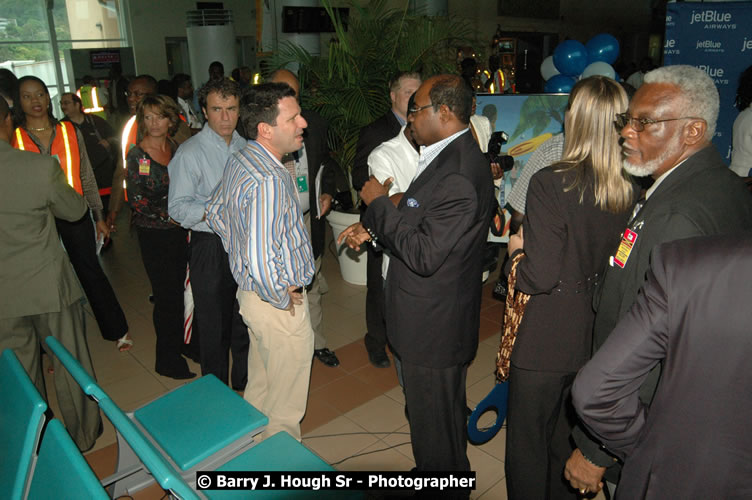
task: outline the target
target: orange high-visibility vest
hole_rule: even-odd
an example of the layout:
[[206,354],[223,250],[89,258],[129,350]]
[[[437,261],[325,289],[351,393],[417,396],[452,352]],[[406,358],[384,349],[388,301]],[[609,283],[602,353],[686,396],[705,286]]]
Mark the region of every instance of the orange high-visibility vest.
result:
[[[80,153],[75,126],[70,122],[58,122],[50,151],[50,155],[56,158],[66,176],[68,184],[76,190],[79,194],[83,195],[83,192],[80,173]],[[42,153],[24,128],[18,127],[15,131],[13,143],[13,148],[38,153]]]
[[105,110],[99,103],[98,92],[97,87],[89,85],[85,85],[80,88],[76,92],[82,103],[82,112],[89,114],[96,114],[105,120],[107,117]]

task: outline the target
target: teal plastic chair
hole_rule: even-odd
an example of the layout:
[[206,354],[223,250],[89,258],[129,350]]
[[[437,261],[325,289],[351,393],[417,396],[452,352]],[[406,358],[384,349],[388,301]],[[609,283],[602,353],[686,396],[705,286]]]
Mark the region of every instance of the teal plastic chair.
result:
[[19,500],[24,497],[40,436],[45,420],[44,413],[48,407],[11,349],[5,349],[0,356],[0,497],[12,500]]
[[[335,471],[332,467],[287,433],[282,431],[266,439],[250,450],[216,469],[221,472],[236,471],[310,471],[314,472],[329,471]],[[284,499],[325,498],[329,499],[362,498],[362,492],[346,490],[340,491],[331,490],[321,491],[286,490],[262,490],[252,492],[253,500],[274,499]],[[202,492],[209,500],[230,500],[248,498],[250,492],[239,490],[203,490]]]
[[[195,491],[196,473],[188,477],[164,454],[164,448],[157,445],[158,439],[150,439],[139,419],[139,411],[146,410],[140,415],[144,420],[161,419],[163,428],[168,427],[174,414],[186,411],[178,405],[183,401],[183,395],[175,395],[175,390],[159,399],[160,403],[152,407],[153,402],[136,412],[135,418],[122,411],[83,369],[77,361],[53,337],[47,337],[46,342],[85,391],[97,400],[100,407],[116,429],[118,434],[148,471],[151,482],[155,481],[163,488],[182,500],[240,498],[248,498],[249,491],[204,490],[199,493]],[[285,432],[280,432],[256,445],[227,458],[216,466],[202,466],[196,470],[243,471],[334,471],[332,467]],[[302,498],[321,498],[322,491],[277,491],[253,491],[253,498],[293,499]],[[196,389],[205,392],[202,397],[210,398],[212,391],[230,390],[213,376],[206,376],[183,388],[206,381]],[[181,436],[179,441],[190,441],[219,433],[217,421],[202,421],[202,435]],[[362,493],[351,491],[326,491],[326,498],[362,498]],[[183,443],[179,446],[169,442],[167,448],[182,454],[180,446],[190,446],[190,443]],[[219,407],[217,412],[228,412],[227,408]]]
[[120,434],[127,442],[160,486],[182,500],[199,500],[199,497],[182,478],[175,469],[144,435],[131,420],[108,396],[98,400],[99,406]]
[[[126,416],[146,437],[151,444],[187,482],[195,481],[195,472],[199,470],[213,470],[255,445],[254,436],[263,431],[268,421],[264,415],[211,374],[173,390]],[[108,488],[110,496],[117,497],[140,490],[154,482],[154,477],[145,470],[143,461],[129,440],[123,436],[118,427],[118,461],[115,473],[102,481]],[[99,402],[110,398],[72,355],[54,337],[48,337],[45,342],[85,392]]]
[[110,499],[96,476],[59,420],[52,419],[44,431],[38,457],[33,472],[28,496],[28,500],[56,500],[62,498],[72,498],[98,500]]

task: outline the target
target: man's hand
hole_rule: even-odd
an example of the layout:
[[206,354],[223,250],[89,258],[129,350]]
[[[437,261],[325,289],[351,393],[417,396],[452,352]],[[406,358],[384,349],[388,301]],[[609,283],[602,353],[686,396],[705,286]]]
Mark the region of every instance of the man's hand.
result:
[[595,465],[588,461],[579,449],[575,449],[569,459],[567,460],[564,472],[565,479],[569,481],[571,486],[576,489],[582,494],[599,492],[603,486],[602,478],[605,472],[606,468]]
[[317,218],[322,218],[331,210],[333,198],[330,194],[325,193],[320,195],[319,199],[321,210]]
[[516,250],[524,248],[523,227],[524,226],[520,226],[519,231],[515,234],[514,234],[509,237],[508,248],[508,255],[512,255]]
[[491,163],[491,170],[494,181],[495,180],[502,178],[504,173],[501,167],[498,163]]
[[337,240],[338,245],[344,242],[351,248],[356,251],[360,251],[360,245],[365,242],[369,241],[371,237],[362,224],[359,222],[354,224],[353,224],[344,230],[339,236]]
[[290,299],[287,309],[294,318],[295,315],[295,305],[303,305],[303,292],[302,287],[296,286],[290,286],[287,288]]
[[101,220],[96,222],[96,229],[97,239],[100,239],[100,237],[104,240],[109,239],[110,231],[110,227],[105,220]]
[[368,205],[375,199],[379,197],[388,195],[389,188],[393,182],[394,179],[391,177],[386,179],[382,185],[372,174],[368,180],[364,185],[360,193],[361,198],[366,205]]

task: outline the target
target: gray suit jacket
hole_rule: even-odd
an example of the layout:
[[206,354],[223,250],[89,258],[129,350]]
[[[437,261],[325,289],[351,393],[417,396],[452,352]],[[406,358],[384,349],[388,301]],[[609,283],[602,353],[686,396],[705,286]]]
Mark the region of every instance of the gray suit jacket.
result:
[[[752,354],[752,310],[748,304],[752,285],[752,233],[731,236],[691,238],[662,245],[654,250],[648,279],[635,303],[590,362],[582,369],[574,383],[572,394],[574,404],[583,421],[608,448],[626,461],[616,497],[627,499],[752,498],[752,434],[749,428],[752,417],[752,377],[749,372],[749,360]],[[663,364],[661,379],[651,406],[641,401],[638,390],[652,368],[659,362]]]
[[59,239],[55,224],[55,217],[70,221],[80,220],[87,209],[86,201],[67,184],[62,170],[57,162],[50,156],[15,150],[6,142],[0,141],[0,209],[0,318],[5,318],[55,312],[81,298],[83,293],[72,267]]

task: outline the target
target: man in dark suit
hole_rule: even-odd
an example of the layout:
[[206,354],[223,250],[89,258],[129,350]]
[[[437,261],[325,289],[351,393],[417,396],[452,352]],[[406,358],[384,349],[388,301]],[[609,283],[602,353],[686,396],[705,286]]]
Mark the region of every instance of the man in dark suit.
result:
[[[742,181],[729,170],[712,144],[719,107],[719,96],[712,79],[703,71],[691,66],[667,66],[647,73],[644,82],[631,101],[628,112],[618,117],[618,124],[622,126],[624,169],[634,176],[652,176],[655,181],[638,204],[595,296],[594,352],[601,346],[619,321],[631,307],[644,283],[651,250],[661,243],[692,236],[726,234],[752,229],[752,200]],[[600,487],[604,472],[610,467],[605,479],[611,483],[618,482],[619,465],[616,458],[604,451],[599,443],[580,428],[576,428],[573,437],[578,447],[567,462],[565,476],[573,486],[583,491],[596,492]],[[660,372],[656,367],[641,388],[641,398],[647,404],[651,402]]]
[[[369,177],[368,158],[370,154],[376,147],[393,138],[400,132],[402,126],[406,124],[408,103],[410,98],[422,83],[420,74],[413,72],[404,72],[396,75],[390,82],[390,98],[393,106],[386,114],[361,129],[357,145],[352,172],[353,187],[359,192]],[[370,362],[376,367],[383,368],[390,366],[389,359],[386,354],[386,335],[384,315],[384,293],[381,273],[382,265],[382,254],[369,246],[367,250],[367,281],[366,316],[367,332],[364,339]]]
[[[369,239],[393,252],[386,278],[386,317],[388,338],[401,362],[414,456],[418,471],[468,471],[465,384],[467,366],[477,353],[483,248],[492,209],[493,185],[487,159],[482,154],[468,129],[473,92],[457,75],[439,75],[424,82],[417,91],[410,117],[414,140],[422,146],[417,175],[396,206],[386,195],[388,188],[373,178],[364,185],[361,195],[368,207],[363,221],[348,228],[341,237],[354,247]],[[468,492],[454,492],[466,499]]]
[[[92,377],[93,369],[86,339],[83,303],[84,294],[68,257],[60,242],[55,217],[72,222],[80,220],[87,211],[86,201],[67,182],[59,163],[49,156],[13,149],[10,144],[14,129],[6,100],[0,96],[0,170],[3,180],[0,184],[0,310],[0,350],[12,349],[42,395],[46,395],[41,365],[40,344],[47,336],[53,336],[71,352]],[[86,396],[67,370],[61,365],[57,357],[51,356],[55,371],[54,382],[59,408],[69,434],[81,450],[90,450],[101,432],[101,420],[97,404]]]
[[[633,306],[592,359],[580,372],[575,381],[572,393],[575,406],[584,423],[608,448],[625,462],[618,488],[618,497],[631,499],[704,498],[749,498],[752,494],[749,480],[752,475],[752,434],[748,431],[752,416],[752,377],[749,373],[749,360],[752,355],[752,310],[739,302],[740,297],[748,298],[752,280],[752,232],[746,234],[693,238],[660,245],[654,249],[647,281]],[[638,390],[652,368],[662,362],[662,375],[650,407],[640,399]]]
[[[307,228],[310,234],[316,270],[314,278],[307,291],[311,321],[314,332],[314,356],[327,366],[334,367],[339,366],[339,361],[335,353],[326,347],[326,339],[323,334],[321,296],[328,289],[321,271],[321,261],[325,246],[326,215],[331,209],[333,197],[336,193],[336,180],[339,167],[330,154],[327,139],[328,123],[315,111],[303,109],[301,113],[308,125],[304,132],[304,147],[287,160],[293,162],[296,170],[304,169],[294,175],[299,190],[304,183],[307,189],[300,192],[301,203]],[[300,85],[296,76],[288,70],[282,69],[274,72],[268,81],[288,84],[295,92],[300,100]],[[317,200],[315,181],[322,167],[320,196]]]

